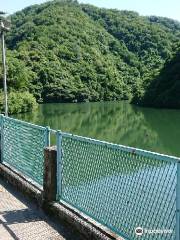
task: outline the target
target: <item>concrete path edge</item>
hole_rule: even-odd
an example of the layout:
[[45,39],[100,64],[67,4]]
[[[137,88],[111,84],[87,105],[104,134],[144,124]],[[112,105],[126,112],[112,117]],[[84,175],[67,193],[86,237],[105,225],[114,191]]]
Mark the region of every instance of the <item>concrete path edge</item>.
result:
[[6,165],[0,163],[0,177],[1,177],[12,185],[16,190],[21,192],[33,201],[35,201],[39,206],[43,208],[45,212],[56,217],[60,222],[64,222],[70,225],[75,230],[79,232],[85,239],[92,240],[125,240],[117,235],[107,228],[96,222],[92,219],[81,212],[75,209],[66,203],[62,201],[60,203],[54,202],[48,202],[44,201],[43,196],[43,190],[39,186],[27,179],[19,173],[13,169]]

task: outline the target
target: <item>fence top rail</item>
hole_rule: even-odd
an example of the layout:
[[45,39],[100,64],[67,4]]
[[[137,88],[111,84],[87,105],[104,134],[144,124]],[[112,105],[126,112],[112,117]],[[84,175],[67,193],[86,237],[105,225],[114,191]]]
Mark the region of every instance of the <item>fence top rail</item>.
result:
[[37,129],[41,130],[45,130],[47,128],[42,126],[37,125],[27,122],[17,119],[5,116],[2,114],[0,116],[1,117],[4,119],[10,120],[21,124],[27,126]]
[[50,133],[54,135],[56,135],[57,131],[58,130],[50,129]]
[[162,154],[145,150],[140,149],[138,148],[130,147],[122,145],[111,143],[104,141],[98,140],[91,138],[80,136],[69,133],[58,131],[57,130],[57,134],[66,137],[76,140],[84,142],[92,143],[93,144],[105,146],[109,148],[114,148],[112,149],[120,150],[134,154],[135,154],[151,158],[158,160],[162,160],[164,161],[171,162],[180,163],[180,158],[178,157]]

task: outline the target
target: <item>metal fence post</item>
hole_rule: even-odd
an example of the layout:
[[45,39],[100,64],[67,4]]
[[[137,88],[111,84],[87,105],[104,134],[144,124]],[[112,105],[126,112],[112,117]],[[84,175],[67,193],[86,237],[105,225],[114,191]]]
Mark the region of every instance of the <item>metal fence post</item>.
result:
[[3,149],[4,143],[3,145],[4,137],[4,115],[2,114],[0,115],[1,121],[1,125],[0,140],[0,161],[2,164],[3,160]]
[[50,128],[48,125],[46,128],[46,147],[50,147],[50,143],[51,145],[50,140]]
[[58,201],[62,193],[62,135],[61,131],[57,131],[56,135],[57,141],[57,198]]
[[2,28],[2,53],[3,69],[3,76],[4,80],[3,78],[4,92],[4,104],[5,112],[5,116],[8,116],[8,106],[7,91],[7,75],[6,60],[6,52],[5,45],[4,32]]
[[180,160],[177,164],[177,182],[176,197],[176,240],[179,240],[180,238]]

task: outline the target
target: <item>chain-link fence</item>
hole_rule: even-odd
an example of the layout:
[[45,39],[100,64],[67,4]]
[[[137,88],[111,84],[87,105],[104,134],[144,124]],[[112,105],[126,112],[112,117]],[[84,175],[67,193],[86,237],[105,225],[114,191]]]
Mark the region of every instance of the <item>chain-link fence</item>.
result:
[[[139,239],[138,234],[142,234],[140,239],[145,240],[180,240],[180,159],[155,153],[104,142],[54,131],[49,129],[7,117],[0,116],[1,138],[1,160],[35,182],[43,186],[43,176],[44,148],[50,144],[50,134],[57,134],[57,173],[58,201],[63,200],[113,231],[127,239],[134,240]],[[135,233],[136,228],[140,228],[140,232]]]
[[[58,147],[59,175],[58,179],[59,193],[59,200],[63,200],[114,231],[127,239],[139,239],[135,232],[137,226],[145,230],[141,238],[142,240],[179,240],[177,236],[179,220],[177,209],[178,194],[177,187],[177,173],[179,167],[178,158],[175,158],[126,147],[107,143],[63,133],[58,133]],[[162,230],[162,232],[151,234],[149,230]]]
[[44,149],[48,144],[49,129],[47,128],[38,126],[18,120],[12,118],[6,117],[1,115],[0,119],[1,127],[1,161],[9,165],[27,177],[39,184],[43,186],[43,173],[44,153]]

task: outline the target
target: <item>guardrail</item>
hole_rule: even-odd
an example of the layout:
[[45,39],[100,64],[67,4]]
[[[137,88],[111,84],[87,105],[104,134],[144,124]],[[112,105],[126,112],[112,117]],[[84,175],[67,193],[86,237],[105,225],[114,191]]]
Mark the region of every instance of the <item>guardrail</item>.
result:
[[138,234],[142,235],[142,239],[152,240],[156,239],[161,240],[180,240],[180,159],[175,157],[165,155],[91,139],[53,130],[48,127],[42,127],[0,115],[1,133],[1,161],[16,169],[29,178],[43,186],[44,148],[50,145],[50,138],[51,134],[56,135],[57,153],[57,201],[62,201],[67,203],[126,239],[139,239]]

